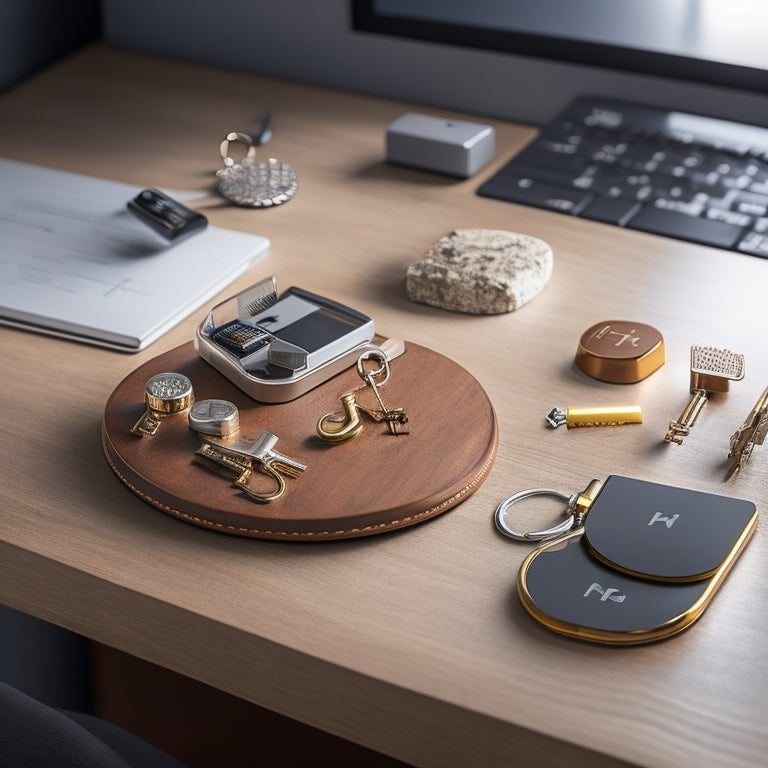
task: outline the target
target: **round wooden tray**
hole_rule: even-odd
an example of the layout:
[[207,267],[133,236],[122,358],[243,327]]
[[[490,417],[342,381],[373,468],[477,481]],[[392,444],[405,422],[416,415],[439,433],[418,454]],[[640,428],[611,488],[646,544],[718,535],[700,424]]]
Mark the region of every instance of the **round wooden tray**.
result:
[[[364,536],[394,530],[430,519],[462,502],[482,484],[493,466],[498,442],[496,414],[484,390],[467,371],[441,354],[408,342],[405,353],[391,362],[391,380],[379,390],[388,408],[402,407],[408,416],[407,434],[391,435],[385,426],[363,416],[366,425],[358,436],[339,444],[326,444],[315,433],[317,420],[327,412],[340,410],[339,397],[363,384],[354,366],[290,403],[264,404],[254,401],[198,356],[190,342],[153,359],[132,372],[117,386],[106,403],[103,422],[103,446],[109,464],[123,483],[149,504],[188,523],[240,536],[286,540],[325,540]],[[144,411],[144,388],[149,377],[165,372],[184,373],[192,382],[196,400],[215,398],[232,401],[240,411],[240,434],[253,438],[266,429],[280,438],[273,449],[308,466],[299,478],[287,478],[285,494],[271,503],[256,503],[224,477],[194,460],[193,453],[200,445],[200,436],[188,427],[187,412],[166,417],[155,435],[139,437],[129,431]],[[370,391],[359,394],[361,401],[376,403]]]

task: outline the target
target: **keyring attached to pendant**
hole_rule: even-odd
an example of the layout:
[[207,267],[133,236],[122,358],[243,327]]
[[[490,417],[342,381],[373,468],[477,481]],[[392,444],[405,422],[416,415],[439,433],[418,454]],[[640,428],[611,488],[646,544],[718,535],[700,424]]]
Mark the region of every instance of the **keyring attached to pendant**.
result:
[[[583,492],[570,495],[565,494],[553,489],[541,488],[529,489],[514,494],[503,501],[497,506],[494,517],[496,526],[499,532],[506,536],[515,540],[528,543],[552,540],[582,526],[587,512],[602,485],[601,481],[593,480]],[[549,528],[538,531],[519,532],[515,530],[507,523],[506,514],[510,507],[526,499],[538,496],[551,496],[566,502],[565,514],[567,518]]]

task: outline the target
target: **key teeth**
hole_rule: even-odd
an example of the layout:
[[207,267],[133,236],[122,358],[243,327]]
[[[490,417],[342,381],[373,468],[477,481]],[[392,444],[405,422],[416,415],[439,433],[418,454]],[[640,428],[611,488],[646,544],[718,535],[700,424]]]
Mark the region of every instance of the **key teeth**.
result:
[[669,429],[663,441],[674,443],[679,445],[683,443],[684,438],[690,434],[690,428],[676,421],[672,421],[669,425]]

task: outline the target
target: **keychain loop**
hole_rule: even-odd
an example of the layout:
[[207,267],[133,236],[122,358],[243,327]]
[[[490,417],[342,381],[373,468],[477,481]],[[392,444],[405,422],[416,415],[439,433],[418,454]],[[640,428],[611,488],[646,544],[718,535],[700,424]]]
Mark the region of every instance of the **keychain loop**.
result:
[[[390,367],[386,356],[381,350],[369,350],[362,353],[358,358],[357,365],[358,375],[365,381],[375,388],[384,386],[389,381],[390,375]],[[370,370],[366,370],[364,363],[369,360],[373,360],[379,364],[377,368]],[[379,381],[375,381],[378,376],[382,377]]]
[[253,158],[255,154],[255,147],[253,146],[252,139],[248,134],[233,131],[227,134],[227,135],[220,145],[220,154],[224,163],[225,167],[232,167],[238,163],[230,153],[230,144],[241,144],[245,146],[245,151],[240,161],[246,158]]
[[[575,527],[577,519],[573,512],[574,506],[580,494],[568,495],[552,489],[538,488],[521,491],[509,497],[499,504],[495,512],[495,523],[498,530],[507,537],[523,542],[536,542],[558,537]],[[513,504],[534,496],[553,496],[566,502],[566,509],[567,519],[547,529],[530,532],[518,532],[512,529],[507,523],[505,517],[506,512]]]

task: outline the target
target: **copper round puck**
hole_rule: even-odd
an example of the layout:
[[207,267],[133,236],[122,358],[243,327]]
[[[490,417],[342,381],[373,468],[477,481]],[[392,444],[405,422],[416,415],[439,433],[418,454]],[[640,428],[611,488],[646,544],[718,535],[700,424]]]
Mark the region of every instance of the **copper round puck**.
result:
[[583,333],[580,339],[575,359],[576,366],[585,373],[598,380],[614,383],[635,383],[647,377],[663,365],[665,361],[664,341],[660,332],[652,326],[638,322],[610,320],[598,323],[592,326]]

